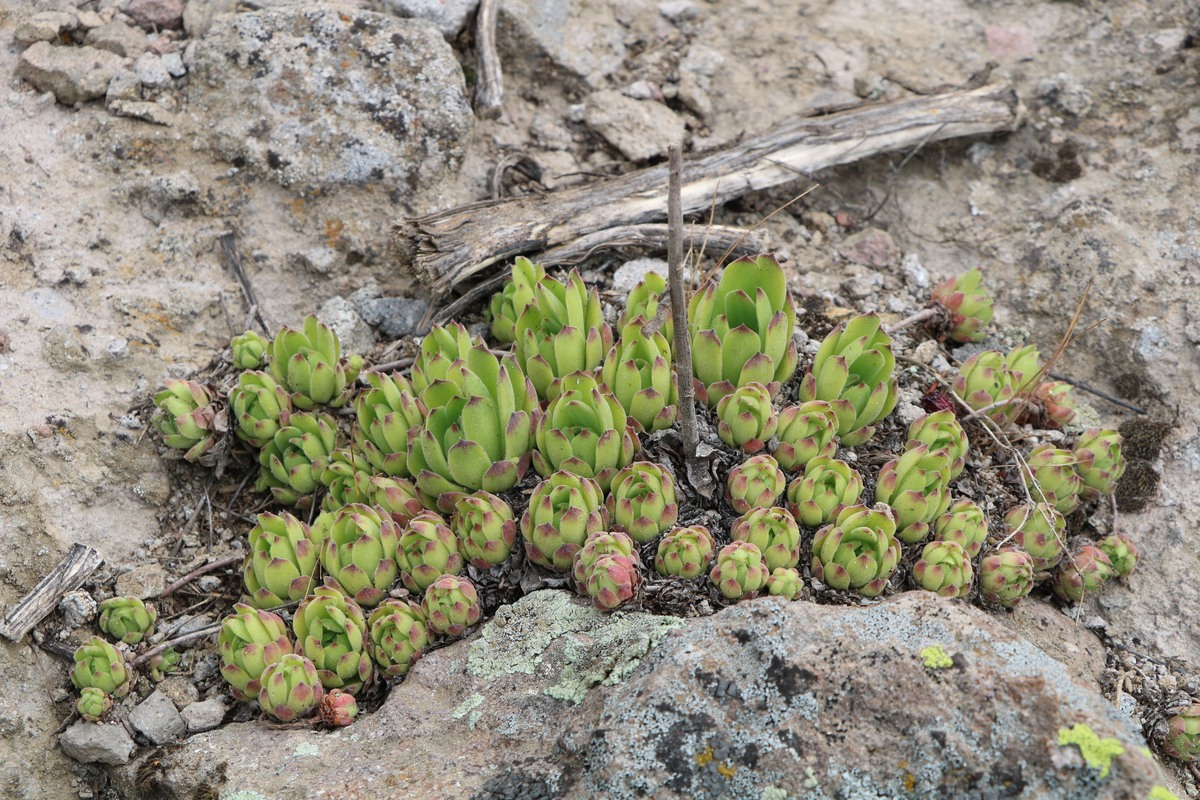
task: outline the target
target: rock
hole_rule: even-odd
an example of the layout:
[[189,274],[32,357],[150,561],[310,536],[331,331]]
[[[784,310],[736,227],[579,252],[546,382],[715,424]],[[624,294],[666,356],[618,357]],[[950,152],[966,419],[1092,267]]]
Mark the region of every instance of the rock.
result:
[[177,78],[183,77],[187,71],[181,55],[175,51],[161,55],[162,64],[170,76]]
[[175,115],[155,102],[121,100],[106,101],[106,107],[110,112],[119,116],[129,117],[164,126],[169,126],[173,124]]
[[995,58],[1003,60],[1022,60],[1031,58],[1037,54],[1038,46],[1031,32],[1024,25],[1014,24],[1012,25],[990,25],[986,27],[984,33],[989,54]]
[[62,324],[56,324],[45,334],[42,344],[42,352],[46,362],[57,369],[67,371],[78,371],[84,369],[87,364],[88,354],[78,333],[75,328]]
[[106,94],[106,105],[111,108],[112,104],[127,101],[138,102],[141,98],[141,81],[131,70],[122,70],[115,75],[110,82]]
[[207,700],[189,705],[182,710],[181,714],[187,726],[189,733],[197,733],[212,730],[220,726],[224,719],[226,708],[225,702],[220,697],[214,697]]
[[189,171],[183,170],[178,172],[155,176],[146,182],[144,188],[146,198],[159,209],[165,211],[169,206],[184,205],[196,202],[200,197],[201,189],[198,179]]
[[395,339],[415,333],[429,306],[429,300],[420,298],[381,297],[370,299],[363,299],[356,304],[363,319],[370,325],[376,328],[387,338]]
[[462,142],[473,122],[460,65],[433,24],[322,4],[219,17],[205,38],[189,47],[190,109],[213,121],[200,141],[230,161],[244,160],[248,167],[287,186],[324,187],[369,183],[411,192],[416,186],[436,180],[457,167],[462,155]]
[[104,96],[111,79],[122,67],[121,58],[113,53],[87,46],[78,48],[56,47],[43,41],[35,43],[22,53],[15,73],[40,91],[51,91],[59,102],[69,106]]
[[153,89],[160,89],[172,85],[172,80],[162,61],[160,56],[147,52],[138,57],[133,66],[134,72],[145,87]]
[[57,43],[62,35],[78,29],[79,20],[74,13],[60,11],[45,11],[34,14],[16,27],[13,38],[18,45],[25,46],[41,41]]
[[164,568],[156,562],[145,562],[134,567],[117,578],[116,585],[116,595],[133,596],[143,600],[157,596],[166,588],[167,578]]
[[146,736],[153,744],[160,745],[173,743],[187,733],[187,727],[182,717],[169,697],[157,689],[131,711],[128,718],[131,725],[140,733]]
[[478,5],[479,0],[383,0],[382,5],[385,10],[394,15],[403,18],[411,18],[427,20],[435,24],[448,41],[453,41],[463,30]]
[[[605,615],[564,591],[536,592],[500,609],[476,638],[426,654],[376,713],[358,719],[352,735],[324,741],[307,730],[270,730],[258,723],[235,724],[188,739],[161,768],[162,791],[191,797],[221,763],[286,763],[287,771],[243,770],[229,789],[278,797],[316,784],[347,800],[378,796],[355,776],[369,773],[378,786],[404,780],[406,797],[653,797],[659,800],[688,797],[986,797],[998,785],[1044,799],[1144,797],[1163,777],[1134,723],[1068,670],[976,608],[917,591],[871,606],[830,606],[763,598],[689,621],[634,612]],[[1078,745],[1059,745],[1060,731],[1117,740],[1124,749],[1104,781],[1083,759]],[[319,747],[321,758],[294,758],[294,753]],[[137,776],[134,764],[120,773],[126,782]]]
[[333,248],[322,246],[313,248],[300,252],[289,253],[287,258],[289,266],[296,268],[304,268],[321,275],[327,275],[331,273],[337,262],[337,253]]
[[369,352],[374,346],[374,337],[370,326],[364,321],[351,301],[339,296],[330,299],[317,311],[317,316],[329,326],[338,337],[343,353],[348,354],[361,354]]
[[899,250],[888,233],[877,228],[868,228],[846,238],[838,249],[839,254],[853,263],[878,269],[886,267],[894,263],[899,256]]
[[177,29],[182,27],[185,0],[130,0],[124,10],[139,26],[148,31],[168,29]]
[[183,27],[189,38],[196,39],[205,36],[218,16],[236,12],[239,0],[188,0],[183,15]]
[[690,21],[699,16],[699,6],[691,0],[665,0],[657,5],[658,13],[665,18],[674,22]]
[[627,158],[633,161],[641,161],[666,155],[668,143],[681,141],[685,132],[684,121],[665,105],[656,102],[633,100],[611,89],[590,94],[585,102],[585,122]]
[[139,57],[147,48],[147,41],[144,33],[122,22],[114,20],[93,29],[89,30],[85,38],[85,44],[123,56],[133,58]]
[[587,0],[505,0],[500,6],[498,14],[498,50],[506,70],[527,70],[534,74],[545,67],[545,61],[569,78],[581,79],[586,84],[597,88],[603,84],[605,78],[621,68],[626,54],[623,29],[616,19],[612,4],[591,2]]
[[612,279],[612,291],[621,296],[627,296],[645,276],[648,272],[655,271],[666,279],[668,272],[668,265],[666,261],[656,258],[638,258],[624,263],[614,271]]
[[62,625],[69,630],[81,627],[95,618],[97,611],[97,603],[91,595],[83,590],[75,590],[64,595],[58,605],[58,609],[63,614]]
[[94,723],[81,720],[68,727],[59,738],[59,743],[64,753],[71,758],[82,763],[101,763],[115,766],[128,763],[136,745],[121,724]]

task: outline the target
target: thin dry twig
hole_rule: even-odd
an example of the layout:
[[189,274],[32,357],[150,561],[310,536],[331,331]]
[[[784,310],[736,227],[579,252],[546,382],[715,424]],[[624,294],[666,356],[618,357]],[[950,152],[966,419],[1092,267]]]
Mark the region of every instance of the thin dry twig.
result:
[[478,53],[477,68],[477,80],[474,101],[475,115],[482,119],[497,119],[502,112],[503,90],[503,81],[501,65],[496,46],[499,0],[480,0],[476,22],[476,45]]
[[695,411],[692,356],[688,328],[683,270],[683,228],[681,195],[682,156],[680,143],[674,142],[669,145],[668,224],[669,228],[668,255],[669,284],[673,318],[681,426],[684,458],[690,462],[696,460],[699,443],[699,435]]
[[218,622],[203,627],[178,637],[165,641],[146,651],[132,661],[131,667],[136,669],[170,647],[212,635],[220,631],[222,623]]
[[206,564],[186,574],[160,592],[159,597],[167,597],[194,579],[208,573],[236,563],[242,562],[245,558],[245,554],[234,554]]

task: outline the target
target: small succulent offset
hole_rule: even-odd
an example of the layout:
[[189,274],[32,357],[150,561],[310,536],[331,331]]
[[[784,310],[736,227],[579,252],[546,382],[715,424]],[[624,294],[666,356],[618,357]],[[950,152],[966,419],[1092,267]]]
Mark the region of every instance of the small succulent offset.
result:
[[229,400],[232,415],[236,425],[235,432],[238,437],[256,447],[263,447],[272,440],[281,427],[288,425],[292,412],[291,395],[266,371],[244,371],[238,375],[238,384],[230,391]]
[[594,480],[560,470],[539,483],[532,493],[528,506],[522,517],[520,527],[525,543],[527,557],[534,563],[560,573],[571,571],[576,551],[580,549],[589,534],[609,529],[609,515],[604,503],[604,493]]
[[763,384],[773,397],[796,370],[798,355],[793,336],[796,315],[788,291],[786,277],[782,268],[771,254],[737,259],[726,266],[719,282],[709,282],[691,297],[688,307],[689,335],[691,339],[697,399],[713,409],[725,395],[752,382]]
[[73,657],[75,662],[71,672],[71,678],[73,685],[81,690],[89,687],[98,688],[114,698],[122,698],[129,692],[131,684],[131,673],[123,655],[110,644],[100,637],[93,637],[75,650]]
[[814,400],[798,405],[788,406],[778,414],[777,441],[773,454],[780,467],[789,470],[801,469],[814,458],[835,456],[837,446],[838,417],[832,405],[824,400]]
[[157,613],[153,605],[146,604],[139,598],[132,596],[119,596],[103,600],[99,606],[99,626],[102,631],[115,639],[128,644],[135,644],[153,634]]
[[278,721],[286,723],[308,716],[316,710],[325,694],[317,669],[309,659],[297,654],[288,654],[267,667],[262,674],[258,702],[261,709]]
[[622,329],[620,338],[608,353],[602,366],[601,377],[637,429],[649,433],[670,427],[675,421],[678,411],[678,385],[673,366],[670,346],[663,333],[644,334],[642,321],[636,320]]
[[1053,506],[1045,503],[1031,504],[1020,504],[1007,511],[1004,519],[1007,530],[1015,544],[1033,558],[1035,573],[1039,581],[1045,578],[1059,563],[1064,555],[1065,519]]
[[1139,554],[1131,539],[1125,534],[1117,533],[1100,540],[1095,545],[1107,555],[1113,567],[1114,577],[1123,578],[1132,572],[1136,565]]
[[366,377],[371,388],[359,394],[354,403],[358,422],[355,432],[355,442],[373,468],[387,476],[411,477],[408,468],[408,445],[411,431],[420,427],[426,416],[426,411],[410,381],[397,374],[387,375],[377,372],[367,372]]
[[619,553],[607,553],[597,557],[591,564],[584,569],[584,593],[591,598],[595,607],[604,610],[613,610],[628,602],[634,598],[642,579],[637,556],[624,555]]
[[273,378],[290,392],[293,406],[308,411],[318,405],[337,407],[347,404],[354,393],[354,382],[362,366],[362,357],[355,355],[343,360],[337,335],[313,314],[304,319],[302,331],[284,327],[276,334],[270,349],[269,368]]
[[1028,344],[1010,351],[1005,358],[1006,365],[1013,376],[1014,387],[1018,396],[1027,396],[1039,384],[1042,371],[1039,351],[1034,345]]
[[157,683],[163,681],[168,674],[177,671],[181,657],[180,653],[172,647],[168,647],[150,658],[146,664],[151,680]]
[[725,497],[737,514],[744,514],[754,508],[768,508],[775,505],[786,488],[787,482],[784,474],[775,458],[762,454],[751,458],[731,470],[727,476]]
[[256,370],[265,363],[271,345],[270,341],[252,330],[248,330],[241,334],[233,337],[230,342],[232,362],[235,367],[240,370]]
[[982,285],[983,274],[981,269],[975,268],[966,272],[942,281],[933,288],[932,300],[946,308],[950,313],[951,329],[947,336],[954,341],[963,343],[979,341],[984,338],[983,328],[992,320],[994,313],[992,296]]
[[249,550],[243,565],[243,574],[248,603],[258,608],[268,608],[299,600],[311,592],[315,584],[315,573],[319,562],[321,542],[315,538],[310,527],[289,513],[277,514],[263,513],[258,515],[257,524],[248,532]]
[[952,411],[939,411],[920,417],[912,422],[908,429],[908,441],[905,449],[911,449],[920,444],[926,444],[930,452],[946,451],[949,461],[949,477],[952,481],[960,475],[965,465],[965,457],[969,447],[969,441],[961,425]]
[[1033,390],[1032,397],[1033,401],[1039,405],[1047,422],[1053,427],[1061,428],[1067,425],[1075,418],[1077,411],[1077,404],[1074,397],[1072,384],[1061,381],[1050,381],[1041,383]]
[[796,519],[803,524],[812,527],[823,525],[834,519],[842,509],[857,504],[863,489],[863,482],[860,474],[849,466],[846,462],[826,457],[819,457],[812,460],[806,465],[804,475],[796,478],[789,484],[787,492],[788,508]]
[[882,593],[899,562],[900,547],[895,535],[896,525],[891,509],[885,506],[873,510],[859,504],[842,509],[833,523],[819,530],[813,542],[812,576],[831,588],[842,590],[851,589],[866,597],[875,597]]
[[800,559],[800,532],[796,521],[786,509],[778,507],[752,509],[733,523],[731,530],[731,538],[736,541],[748,541],[758,546],[768,570],[795,567]]
[[1073,452],[1075,459],[1074,471],[1080,476],[1079,496],[1084,499],[1095,500],[1113,493],[1117,483],[1125,472],[1126,464],[1121,448],[1123,440],[1120,434],[1114,429],[1091,428],[1080,435]]
[[1010,608],[1017,606],[1031,591],[1035,583],[1035,574],[1033,557],[1023,550],[1013,547],[1003,547],[992,552],[981,559],[978,573],[982,596],[985,602],[1001,605]]
[[225,429],[224,415],[215,403],[212,393],[202,384],[192,381],[168,379],[164,381],[165,388],[154,396],[154,402],[158,410],[152,422],[168,447],[186,451],[182,457],[190,462],[197,462],[211,451],[217,442],[217,435]]
[[970,592],[974,575],[970,555],[956,542],[933,541],[926,544],[919,559],[915,562],[912,572],[915,582],[923,588],[945,597],[964,597]]
[[761,590],[766,587],[770,572],[758,547],[749,541],[735,541],[719,550],[709,577],[712,582],[724,597],[731,600],[750,599],[758,595]]
[[365,649],[366,618],[360,606],[337,590],[329,587],[319,587],[301,602],[294,615],[292,625],[295,634],[297,651],[311,661],[316,667],[321,684],[327,689],[339,688],[355,695],[374,678],[374,666]]
[[375,475],[369,479],[368,500],[367,504],[375,507],[391,516],[393,520],[403,527],[414,517],[425,512],[421,494],[411,481]]
[[479,621],[482,611],[476,588],[469,579],[455,575],[444,574],[440,576],[426,589],[423,601],[423,606],[430,628],[440,634],[451,637],[459,637]]
[[599,557],[603,555],[620,555],[640,561],[634,540],[621,531],[599,531],[589,535],[581,549],[576,552],[573,563],[572,572],[577,591],[581,594],[586,594],[586,583],[589,572]]
[[460,573],[463,567],[463,562],[456,537],[453,532],[437,514],[426,513],[414,517],[400,535],[397,558],[404,586],[414,593],[422,592],[442,575]]
[[331,689],[322,699],[318,707],[318,715],[323,722],[333,727],[342,727],[350,725],[357,716],[358,712],[357,702],[353,695],[338,689]]
[[678,507],[674,480],[669,472],[658,463],[644,461],[637,461],[620,470],[613,478],[611,489],[606,501],[606,507],[613,527],[627,533],[637,543],[645,543],[674,525],[678,517]]
[[778,424],[778,416],[773,405],[770,392],[764,384],[751,382],[735,389],[721,398],[716,407],[718,435],[726,445],[739,448],[750,455],[762,451],[771,437],[775,435]]
[[427,615],[421,605],[411,601],[388,599],[379,604],[368,616],[368,649],[384,678],[395,678],[404,676],[429,646],[430,640]]
[[475,568],[485,571],[504,562],[509,556],[516,542],[517,524],[510,506],[502,499],[487,492],[479,491],[469,495],[464,495],[456,501],[449,525],[458,541],[460,552]]
[[259,453],[261,472],[255,487],[258,491],[270,490],[275,499],[285,505],[294,505],[303,509],[311,507],[314,494],[321,485],[320,477],[338,444],[336,421],[327,414],[291,413],[288,424],[280,428]]
[[779,596],[789,600],[795,600],[803,588],[803,580],[798,570],[794,568],[781,568],[774,569],[767,580],[766,587],[768,594],[772,596]]
[[462,323],[452,322],[444,326],[434,325],[422,341],[411,369],[411,386],[424,402],[426,393],[431,385],[446,379],[452,364],[458,361],[466,359],[467,353],[473,348],[484,344],[479,337],[471,335]]
[[587,288],[577,271],[572,271],[565,283],[551,277],[542,278],[535,287],[533,300],[518,317],[516,327],[515,353],[518,362],[531,380],[539,398],[549,401],[558,395],[562,378],[575,372],[588,372],[598,368],[613,345],[613,332],[604,319],[603,310],[596,287]]
[[1021,477],[1035,501],[1043,501],[1053,506],[1062,514],[1069,514],[1079,506],[1082,481],[1074,468],[1077,461],[1076,456],[1070,451],[1054,447],[1051,443],[1033,447],[1021,471]]
[[657,572],[664,577],[696,578],[707,572],[714,555],[714,542],[711,534],[703,525],[677,528],[666,533],[659,542],[654,564]]
[[388,590],[395,581],[399,571],[397,554],[400,538],[400,526],[387,514],[380,514],[378,509],[362,504],[354,503],[343,506],[335,512],[324,512],[313,522],[314,536],[323,542],[320,557],[323,569],[333,587],[363,606],[375,606],[385,598]]
[[993,349],[974,354],[963,363],[952,383],[953,390],[972,410],[983,413],[1000,424],[1009,423],[1015,408],[1012,402],[1015,396],[1017,381],[1007,365],[1005,355]]
[[335,511],[348,504],[357,503],[370,503],[372,490],[373,467],[358,448],[343,447],[331,452],[319,476],[319,480],[328,490],[323,497],[321,505],[322,510],[328,512]]
[[[637,321],[639,326],[657,318],[661,306],[667,302],[666,279],[659,273],[649,270],[630,292],[626,299],[626,304],[620,316],[617,327],[623,337],[627,326]],[[661,330],[669,349],[673,342],[674,331],[672,315],[667,311],[664,316]]]
[[1060,599],[1078,603],[1085,594],[1097,591],[1114,573],[1113,565],[1104,551],[1097,547],[1086,545],[1075,552],[1071,558],[1064,559],[1059,565],[1050,584],[1054,592]]
[[945,512],[933,521],[933,539],[956,542],[961,545],[971,558],[978,556],[988,536],[988,523],[986,513],[971,499],[961,499],[952,503]]
[[1200,759],[1200,703],[1193,703],[1165,721],[1161,727],[1159,740],[1165,753],[1171,757],[1184,762],[1193,762]]
[[111,696],[100,688],[88,686],[82,689],[76,707],[83,719],[92,722],[99,722],[102,716],[112,708],[113,700]]
[[534,427],[535,448],[532,455],[535,468],[543,477],[561,469],[595,479],[606,492],[616,471],[630,463],[634,455],[637,440],[628,426],[626,413],[616,398],[599,384],[591,374],[579,372],[562,377],[558,394],[548,405]]
[[838,435],[843,446],[863,445],[874,433],[875,425],[893,410],[897,402],[896,387],[893,373],[895,364],[891,337],[883,330],[881,318],[873,314],[855,317],[840,324],[823,341],[814,357],[812,366],[800,386],[799,396],[802,401],[823,400],[831,403],[838,418]]
[[513,343],[516,338],[516,324],[517,320],[534,298],[536,285],[547,276],[543,265],[534,262],[523,256],[519,256],[514,260],[510,278],[506,280],[501,290],[492,296],[487,312],[491,325],[491,335],[500,343]]
[[294,652],[293,645],[288,635],[288,627],[281,617],[271,612],[257,609],[242,603],[234,605],[234,612],[223,619],[217,641],[220,658],[220,671],[237,700],[256,703],[261,686],[260,678],[267,666]]
[[898,538],[905,543],[916,543],[926,538],[930,531],[930,523],[946,511],[951,501],[950,483],[950,461],[946,450],[931,452],[926,444],[919,444],[901,453],[899,457],[888,462],[880,469],[874,499],[890,506],[895,514]]

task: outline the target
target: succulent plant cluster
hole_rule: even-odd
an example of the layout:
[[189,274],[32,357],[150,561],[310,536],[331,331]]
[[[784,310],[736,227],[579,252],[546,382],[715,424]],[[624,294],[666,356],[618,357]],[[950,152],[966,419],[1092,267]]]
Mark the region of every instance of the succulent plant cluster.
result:
[[[222,673],[235,696],[283,722],[315,714],[330,725],[346,725],[357,714],[356,696],[378,681],[401,679],[438,639],[464,636],[482,619],[487,580],[508,579],[514,567],[566,582],[600,609],[612,610],[651,595],[647,584],[691,581],[717,603],[766,595],[791,599],[831,591],[875,597],[904,584],[958,599],[978,594],[988,603],[1012,607],[1043,581],[1068,602],[1133,569],[1138,553],[1127,536],[1115,535],[1066,556],[1064,513],[1112,492],[1124,469],[1120,436],[1110,428],[1086,431],[1072,446],[1041,444],[1020,458],[1016,475],[1036,502],[1008,510],[1004,531],[990,531],[984,503],[955,493],[973,450],[966,434],[972,410],[1003,426],[1034,408],[1049,425],[1066,425],[1072,401],[1066,385],[1046,382],[1036,348],[982,352],[965,360],[952,388],[966,410],[936,410],[911,422],[893,459],[860,458],[852,449],[868,443],[899,401],[893,339],[878,313],[846,318],[823,339],[800,377],[795,314],[783,270],[771,255],[737,259],[693,294],[686,311],[694,374],[676,376],[664,279],[650,272],[630,295],[613,334],[598,292],[575,271],[561,279],[522,257],[489,307],[490,336],[513,351],[494,350],[458,322],[433,327],[417,347],[409,375],[361,372],[362,359],[342,355],[336,335],[313,317],[269,340],[248,332],[230,343],[237,376],[226,398],[200,383],[172,382],[161,394],[159,426],[165,442],[194,460],[214,450],[225,406],[237,437],[258,451],[259,489],[290,510],[260,514],[247,536],[243,600],[223,622],[218,640]],[[720,441],[743,460],[724,475],[725,530],[700,525],[675,465],[648,458],[679,417],[679,379],[690,379]],[[933,300],[945,307],[952,341],[979,341],[993,311],[980,270],[938,285]],[[93,645],[81,659],[79,687],[114,694],[125,662],[108,646]],[[153,608],[114,602],[101,623],[112,635],[134,644],[152,631]],[[104,699],[89,691],[80,708],[103,713]],[[520,514],[506,501],[516,488],[528,496]]]

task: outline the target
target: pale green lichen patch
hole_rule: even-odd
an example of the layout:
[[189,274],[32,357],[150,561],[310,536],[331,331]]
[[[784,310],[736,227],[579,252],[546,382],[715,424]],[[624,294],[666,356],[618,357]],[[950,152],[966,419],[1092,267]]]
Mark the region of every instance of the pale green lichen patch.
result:
[[473,731],[480,716],[477,708],[485,702],[485,698],[479,694],[473,694],[456,707],[452,713],[453,719],[461,719],[466,716],[468,725]]
[[953,666],[953,660],[940,643],[923,648],[919,653],[925,667],[929,669],[945,669]]
[[222,794],[219,800],[268,800],[265,796],[257,792],[246,790],[237,790],[232,792]]
[[321,750],[319,746],[313,742],[303,741],[296,746],[293,756],[321,756]]
[[1178,796],[1163,786],[1159,785],[1155,785],[1148,796],[1146,800],[1181,800]]
[[1059,729],[1059,746],[1076,745],[1084,759],[1090,767],[1098,769],[1101,778],[1106,778],[1110,773],[1112,762],[1115,758],[1125,752],[1125,747],[1115,738],[1101,738],[1086,724],[1078,723],[1069,729],[1065,728]]
[[764,788],[760,796],[759,800],[787,800],[788,796],[786,790],[772,786]]

